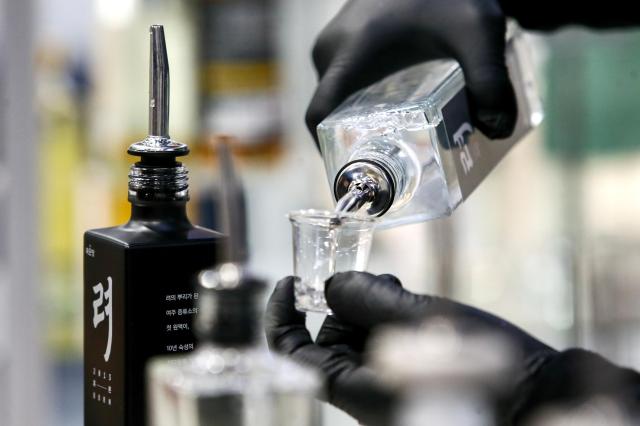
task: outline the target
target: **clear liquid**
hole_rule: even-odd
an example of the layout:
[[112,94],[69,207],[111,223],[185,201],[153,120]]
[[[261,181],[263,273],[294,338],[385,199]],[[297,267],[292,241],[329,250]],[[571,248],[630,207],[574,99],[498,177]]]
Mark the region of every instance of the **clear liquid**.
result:
[[294,274],[297,278],[295,284],[295,305],[298,310],[326,313],[331,313],[324,296],[325,281],[337,272],[356,270],[365,270],[372,240],[373,222],[369,220],[364,221],[328,212],[316,212],[307,216],[292,217],[294,250]]
[[338,217],[345,213],[356,212],[363,206],[365,202],[363,191],[353,190],[346,193],[337,203],[334,211]]

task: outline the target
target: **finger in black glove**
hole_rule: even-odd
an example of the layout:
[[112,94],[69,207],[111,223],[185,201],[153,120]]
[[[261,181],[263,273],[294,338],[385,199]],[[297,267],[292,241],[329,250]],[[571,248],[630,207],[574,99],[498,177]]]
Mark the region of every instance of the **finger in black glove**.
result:
[[500,318],[482,310],[447,299],[434,296],[414,294],[404,289],[399,285],[389,285],[387,280],[368,273],[353,271],[335,274],[327,283],[325,291],[328,305],[342,322],[370,331],[381,325],[396,323],[422,322],[430,317],[440,316],[455,322],[465,327],[469,325],[495,333],[504,335],[518,353],[520,359],[528,358],[532,354],[540,351],[551,350],[549,346],[541,342],[516,326]]

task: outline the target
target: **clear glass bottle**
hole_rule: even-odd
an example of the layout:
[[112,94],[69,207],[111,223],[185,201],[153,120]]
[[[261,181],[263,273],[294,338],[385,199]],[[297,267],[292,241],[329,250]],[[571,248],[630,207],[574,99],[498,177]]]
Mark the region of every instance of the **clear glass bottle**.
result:
[[514,354],[512,346],[502,336],[476,330],[471,323],[454,324],[442,318],[433,318],[418,328],[410,327],[390,327],[376,335],[373,340],[371,363],[380,375],[383,382],[396,391],[399,398],[392,414],[392,426],[452,425],[485,426],[500,424],[499,400],[510,391],[509,379],[513,374],[511,368]]
[[328,178],[340,211],[358,211],[364,215],[381,217],[381,226],[392,226],[437,218],[451,213],[480,183],[513,145],[542,120],[543,114],[536,92],[531,68],[527,62],[523,35],[513,26],[508,37],[506,55],[507,63],[517,98],[519,115],[514,133],[507,139],[488,142],[486,137],[472,128],[466,97],[463,72],[458,63],[452,60],[437,60],[410,67],[356,93],[349,98],[319,125],[317,130]]
[[235,154],[260,161],[277,159],[283,153],[283,125],[281,103],[281,91],[278,64],[278,2],[274,0],[217,0],[197,2],[200,40],[200,95],[202,131],[202,138],[215,144],[218,134],[235,135],[231,142]]
[[261,337],[261,290],[265,287],[264,283],[244,274],[236,264],[228,263],[217,269],[201,273],[199,280],[199,309],[196,324],[200,339],[199,347],[191,354],[180,357],[159,358],[151,362],[148,368],[151,426],[239,426],[250,425],[273,426],[319,426],[321,422],[319,403],[315,399],[319,386],[319,380],[315,373],[289,360],[269,352]]

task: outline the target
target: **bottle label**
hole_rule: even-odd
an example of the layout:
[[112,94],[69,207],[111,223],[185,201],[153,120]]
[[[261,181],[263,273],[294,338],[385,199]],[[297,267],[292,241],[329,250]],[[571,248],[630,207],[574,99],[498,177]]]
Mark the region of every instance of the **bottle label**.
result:
[[508,139],[498,140],[490,140],[480,132],[475,130],[472,124],[465,87],[452,97],[441,110],[446,133],[446,137],[442,142],[444,150],[443,155],[448,154],[452,157],[463,200],[479,185],[517,140],[515,135]]
[[103,356],[105,362],[109,361],[111,352],[113,337],[113,296],[112,285],[113,281],[111,276],[106,276],[106,287],[101,281],[92,287],[93,292],[96,297],[92,302],[93,310],[93,328],[96,328],[104,322],[107,328],[107,335],[105,349]]
[[98,426],[124,424],[125,380],[124,374],[125,358],[122,349],[125,340],[124,331],[124,312],[122,304],[124,292],[123,282],[124,272],[123,252],[103,240],[86,237],[84,251],[84,277],[85,281],[84,294],[84,323],[85,399],[85,423]]
[[117,426],[146,424],[146,396],[145,367],[149,359],[159,355],[170,354],[175,355],[190,352],[195,348],[195,337],[192,323],[198,312],[199,293],[192,286],[196,273],[215,263],[218,256],[216,239],[206,243],[181,240],[128,245],[116,239],[104,238],[119,236],[120,228],[99,233],[89,232],[85,234],[84,257],[84,337],[85,426]]
[[447,137],[445,149],[453,150],[453,157],[457,172],[459,176],[466,176],[470,174],[474,167],[475,163],[474,159],[479,158],[479,153],[476,147],[470,146],[470,136],[474,130],[471,121],[465,89],[461,89],[442,109],[442,113],[447,134]]

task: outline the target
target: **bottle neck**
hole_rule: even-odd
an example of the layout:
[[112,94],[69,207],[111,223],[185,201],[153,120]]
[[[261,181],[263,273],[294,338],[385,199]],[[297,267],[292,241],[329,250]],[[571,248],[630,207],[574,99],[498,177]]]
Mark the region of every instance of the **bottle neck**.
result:
[[146,161],[141,161],[131,166],[129,173],[129,200],[138,204],[160,202],[185,202],[189,199],[188,188],[188,170],[180,163],[173,160],[155,163],[147,159]]
[[[244,297],[237,297],[229,295],[218,295],[217,300],[213,301],[215,314],[214,312],[208,325],[204,327],[200,326],[199,338],[201,342],[210,344],[221,347],[247,348],[258,345],[260,336],[261,326],[261,309],[258,308],[256,302],[252,300],[248,300]],[[197,315],[202,315],[202,309]]]
[[169,222],[190,224],[186,210],[186,202],[168,202],[142,203],[138,200],[131,200],[131,220],[141,222]]
[[231,347],[238,348],[255,346],[259,343],[262,327],[261,319],[263,311],[261,303],[261,292],[265,285],[262,281],[250,276],[245,276],[241,278],[231,277],[236,271],[224,267],[232,264],[224,264],[216,271],[203,271],[199,277],[200,284],[199,288],[198,311],[195,323],[196,332],[200,342],[222,347]]
[[188,170],[181,164],[173,160],[155,164],[151,161],[142,161],[134,164],[129,171],[128,198],[132,205],[131,216],[131,222],[160,223],[165,223],[178,228],[191,227],[186,211],[186,203],[189,199],[188,188]]

